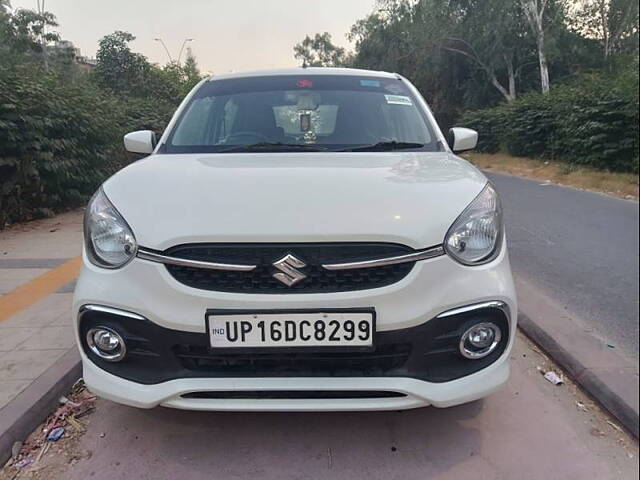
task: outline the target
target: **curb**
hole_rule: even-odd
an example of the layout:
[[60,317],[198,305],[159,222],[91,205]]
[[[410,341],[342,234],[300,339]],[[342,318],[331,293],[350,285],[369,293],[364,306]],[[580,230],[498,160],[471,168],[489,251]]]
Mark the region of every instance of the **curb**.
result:
[[518,318],[518,324],[521,330],[548,355],[566,371],[574,381],[622,424],[635,438],[639,436],[639,393],[640,378],[638,374],[638,367],[619,354],[602,340],[591,334],[578,319],[574,319],[565,309],[554,303],[522,279],[518,278],[516,282],[519,293],[520,306]]
[[59,397],[67,392],[82,375],[80,357],[76,347],[74,346],[23,391],[19,394],[0,410],[0,465],[4,464],[10,457],[13,444],[17,441],[24,441],[47,416],[53,412],[58,405]]

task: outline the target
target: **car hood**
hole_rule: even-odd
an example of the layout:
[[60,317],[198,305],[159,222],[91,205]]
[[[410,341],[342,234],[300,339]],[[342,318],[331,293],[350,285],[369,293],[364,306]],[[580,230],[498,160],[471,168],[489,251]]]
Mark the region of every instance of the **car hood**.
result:
[[474,166],[450,153],[406,152],[305,152],[301,153],[270,153],[153,155],[130,165],[113,176],[103,186],[105,193],[129,224],[141,246],[161,250],[180,244],[196,242],[274,242],[375,241],[402,243],[414,248],[424,248],[442,243],[447,230],[456,218],[483,188],[487,180]]

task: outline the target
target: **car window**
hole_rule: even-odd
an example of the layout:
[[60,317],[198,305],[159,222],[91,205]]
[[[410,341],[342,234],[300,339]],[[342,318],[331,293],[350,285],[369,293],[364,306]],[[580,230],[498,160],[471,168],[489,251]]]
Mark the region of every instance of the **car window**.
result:
[[177,145],[207,145],[207,140],[206,136],[207,130],[207,123],[211,114],[211,108],[214,102],[214,98],[210,97],[203,97],[195,100],[188,106],[187,113],[182,120],[177,126],[174,136],[174,140]]
[[195,95],[180,116],[163,149],[168,152],[208,152],[225,151],[234,146],[249,146],[264,144],[318,146],[324,149],[334,149],[387,142],[413,143],[426,150],[435,150],[437,146],[428,117],[404,83],[396,78],[375,78],[320,75],[303,77],[282,76],[241,78],[206,82]]

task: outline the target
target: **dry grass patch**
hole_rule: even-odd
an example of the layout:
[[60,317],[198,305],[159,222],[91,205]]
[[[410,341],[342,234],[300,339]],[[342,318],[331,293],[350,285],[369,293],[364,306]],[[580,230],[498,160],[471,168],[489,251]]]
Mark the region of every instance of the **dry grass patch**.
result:
[[550,181],[554,183],[592,191],[606,193],[621,198],[633,200],[639,200],[639,178],[637,174],[609,172],[558,162],[511,156],[503,153],[492,154],[470,153],[462,156],[483,170],[502,172],[543,181]]

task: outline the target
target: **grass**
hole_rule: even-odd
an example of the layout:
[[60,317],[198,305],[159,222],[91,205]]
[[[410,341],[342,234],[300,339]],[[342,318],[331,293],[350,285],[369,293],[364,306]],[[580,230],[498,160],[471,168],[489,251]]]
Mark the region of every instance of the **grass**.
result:
[[558,184],[607,194],[621,198],[638,201],[639,196],[639,178],[637,174],[611,172],[555,161],[551,161],[520,157],[516,157],[503,153],[491,154],[469,153],[462,156],[479,168],[490,171],[502,172],[543,181],[548,181]]

